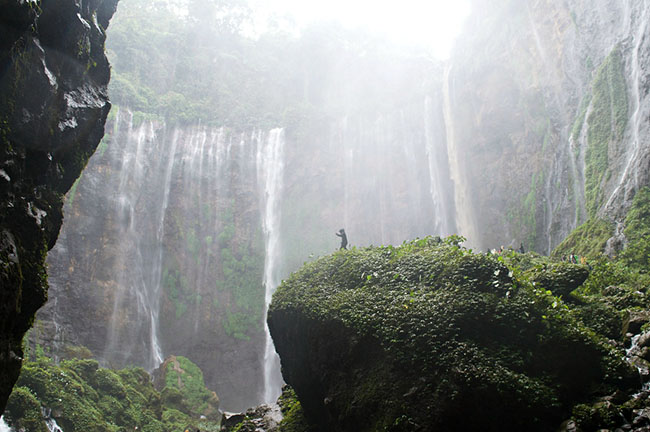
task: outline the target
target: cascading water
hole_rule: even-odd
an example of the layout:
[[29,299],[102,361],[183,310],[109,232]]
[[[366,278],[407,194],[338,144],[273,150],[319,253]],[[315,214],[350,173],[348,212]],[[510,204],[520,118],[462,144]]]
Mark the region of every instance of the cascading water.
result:
[[640,132],[641,126],[647,127],[644,109],[642,102],[644,83],[647,79],[641,60],[647,53],[644,43],[647,43],[650,0],[644,0],[640,2],[633,1],[635,7],[627,5],[628,11],[636,11],[635,15],[637,19],[636,31],[628,36],[632,44],[630,66],[631,70],[630,81],[631,98],[634,105],[634,110],[630,120],[630,136],[628,140],[628,147],[625,153],[627,157],[624,167],[619,177],[618,183],[609,198],[605,207],[610,208],[622,190],[634,193],[639,186],[639,170],[646,170],[647,166],[634,164],[639,162],[640,150],[647,150],[647,143],[642,142],[644,135]]
[[[93,156],[74,195],[67,204],[66,219],[59,242],[48,257],[52,284],[48,306],[42,312],[41,319],[48,322],[60,317],[67,343],[86,346],[106,364],[111,366],[138,365],[150,370],[159,365],[166,353],[186,356],[202,368],[207,385],[221,396],[224,410],[241,410],[260,402],[263,377],[261,358],[266,341],[262,327],[265,295],[263,290],[265,238],[262,233],[257,180],[257,135],[235,133],[227,129],[202,126],[170,127],[159,121],[138,121],[124,109],[114,117],[115,125],[108,137],[109,144]],[[277,233],[270,237],[272,251],[277,243]],[[278,206],[271,204],[269,213]]]
[[436,233],[443,236],[447,236],[456,232],[456,227],[454,215],[453,200],[449,195],[453,196],[453,187],[450,183],[447,151],[442,140],[436,140],[434,136],[434,130],[433,119],[438,117],[434,115],[432,105],[433,103],[430,97],[425,98],[425,118],[424,122],[425,130],[426,155],[428,161],[431,198],[435,209],[433,217],[435,221]]
[[[265,317],[274,291],[280,283],[278,261],[280,250],[280,201],[283,187],[285,135],[283,129],[272,129],[265,141],[259,133],[256,141],[258,146],[256,158],[258,181],[260,192],[262,215],[262,223],[265,239],[265,255],[263,283],[265,290]],[[274,402],[280,394],[283,381],[280,371],[280,363],[265,318],[264,384],[263,393],[263,402],[268,403]]]
[[443,112],[445,124],[447,149],[450,176],[454,186],[456,226],[459,234],[467,238],[469,244],[475,247],[481,247],[478,243],[480,238],[476,229],[470,195],[464,180],[463,169],[456,139],[456,133],[452,109],[453,88],[451,81],[452,64],[448,64],[446,67],[443,80]]
[[4,417],[0,416],[0,432],[13,432],[13,431],[6,423],[4,419]]
[[[135,210],[144,192],[143,188],[146,184],[145,176],[149,175],[152,168],[146,164],[149,149],[155,141],[154,123],[145,122],[134,130],[132,116],[129,112],[127,142],[137,143],[132,147],[124,147],[124,152],[119,152],[116,156],[121,159],[119,172],[119,185],[117,191],[117,217],[120,222],[119,268],[124,270],[118,274],[118,288],[114,297],[113,310],[104,358],[114,358],[113,353],[122,352],[123,358],[127,359],[134,343],[145,343],[145,357],[143,366],[151,371],[163,361],[163,355],[159,342],[158,329],[159,301],[161,286],[162,246],[166,206],[168,202],[170,183],[177,136],[173,139],[172,149],[165,167],[161,202],[156,218],[155,237],[154,242],[144,241],[141,234],[151,215],[142,215]],[[134,318],[130,321],[128,330],[124,328],[124,310],[135,302]],[[140,335],[148,335],[139,342],[133,341],[133,330]],[[132,326],[140,327],[135,330]]]

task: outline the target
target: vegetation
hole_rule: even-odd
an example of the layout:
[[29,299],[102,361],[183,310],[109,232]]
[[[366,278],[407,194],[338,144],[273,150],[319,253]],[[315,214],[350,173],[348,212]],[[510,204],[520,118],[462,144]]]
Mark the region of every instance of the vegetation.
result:
[[220,417],[216,395],[205,388],[200,370],[187,359],[178,357],[164,365],[168,367],[165,384],[161,392],[155,389],[150,376],[141,368],[114,370],[99,367],[97,361],[89,359],[69,359],[58,364],[39,353],[35,358],[25,362],[15,389],[10,397],[5,416],[6,421],[17,430],[21,428],[31,431],[47,431],[43,415],[49,413],[66,432],[86,431],[116,432],[136,429],[151,432],[174,432],[188,429],[219,430]]
[[218,282],[218,289],[229,294],[232,300],[223,320],[223,326],[227,334],[235,338],[243,340],[249,340],[249,333],[263,330],[260,326],[262,322],[265,294],[262,281],[264,268],[264,250],[261,229],[256,232],[252,245],[242,244],[239,248],[234,240],[235,235],[234,212],[232,207],[221,215],[223,226],[217,242],[220,249],[220,260],[224,279]]
[[552,258],[558,259],[574,254],[592,259],[596,258],[604,253],[607,241],[614,233],[614,228],[612,223],[603,219],[593,217],[577,228],[555,248],[551,254]]
[[628,243],[621,255],[623,262],[629,267],[637,270],[643,273],[647,273],[650,268],[650,188],[644,187],[637,192],[634,198],[632,205],[627,214],[625,221],[625,228],[624,233],[627,239]]
[[608,153],[610,149],[610,143],[620,141],[627,124],[627,117],[628,103],[622,59],[620,50],[617,46],[608,56],[597,72],[592,85],[592,91],[593,95],[591,103],[592,109],[587,119],[588,128],[587,136],[588,143],[585,156],[585,193],[587,210],[590,217],[594,217],[598,209],[602,203],[603,195],[601,188],[603,181],[608,179],[609,172]]
[[[257,128],[268,129],[282,125],[296,132],[309,121],[320,122],[332,113],[341,113],[342,104],[352,100],[351,112],[360,110],[362,106],[380,106],[390,108],[387,101],[400,97],[408,101],[418,89],[410,82],[397,82],[389,77],[398,75],[390,68],[405,68],[413,73],[403,75],[419,82],[430,82],[431,62],[423,57],[420,51],[414,52],[331,23],[313,26],[298,37],[281,29],[289,27],[286,22],[271,23],[270,30],[254,39],[244,36],[242,30],[253,18],[243,0],[188,0],[180,8],[167,2],[148,0],[123,0],[111,24],[107,45],[107,54],[114,69],[109,89],[112,101],[136,111],[163,117],[168,124],[207,124],[245,130]],[[329,89],[335,81],[351,93],[346,97]]]
[[[452,237],[442,242],[432,237],[395,246],[340,251],[307,264],[278,288],[271,306],[269,324],[283,363],[284,378],[295,388],[308,418],[319,425],[347,425],[343,430],[413,430],[415,423],[426,430],[493,430],[498,426],[507,429],[546,430],[559,424],[575,403],[588,400],[593,392],[604,394],[634,383],[634,374],[622,360],[623,354],[607,344],[604,332],[609,332],[613,318],[608,315],[606,320],[592,320],[594,314],[603,309],[574,306],[569,295],[589,276],[587,267],[565,263],[554,263],[536,254],[478,255],[458,246],[462,238]],[[338,381],[325,379],[318,386],[309,378],[327,364],[329,376],[340,376]],[[350,352],[345,369],[337,368],[340,352]],[[340,418],[334,422],[325,412],[339,412]],[[473,415],[468,418],[463,407],[471,406]],[[321,401],[330,396],[332,403],[325,408]],[[366,353],[363,359],[353,355],[356,350]],[[327,334],[336,334],[336,341],[327,340]]]

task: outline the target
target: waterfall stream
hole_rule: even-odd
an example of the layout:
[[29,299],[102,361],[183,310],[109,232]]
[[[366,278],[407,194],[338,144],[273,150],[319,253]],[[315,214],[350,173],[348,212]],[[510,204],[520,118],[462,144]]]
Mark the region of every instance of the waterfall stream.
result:
[[[274,292],[280,282],[279,276],[278,261],[280,250],[280,223],[279,202],[282,194],[284,170],[284,154],[285,138],[283,129],[272,129],[265,141],[260,134],[257,139],[258,148],[256,158],[258,181],[260,192],[262,215],[262,223],[265,239],[265,254],[263,282],[265,290],[265,317]],[[268,403],[274,402],[279,397],[283,381],[280,372],[280,362],[277,354],[265,319],[265,347],[263,360],[264,364],[263,371],[264,377],[263,402]]]
[[470,246],[480,248],[479,237],[474,219],[473,209],[471,203],[470,193],[464,180],[463,167],[456,137],[456,132],[454,122],[454,116],[452,111],[453,97],[453,86],[451,73],[453,65],[449,64],[446,67],[443,80],[443,112],[445,124],[448,161],[451,178],[454,188],[455,213],[457,232],[461,235],[467,238]]
[[643,147],[641,140],[640,127],[645,120],[642,111],[642,90],[646,77],[640,63],[640,58],[648,54],[643,51],[643,45],[647,33],[650,4],[650,0],[644,0],[639,2],[640,10],[637,14],[637,27],[635,33],[628,36],[634,44],[631,53],[630,70],[630,81],[629,86],[634,108],[629,127],[631,135],[628,142],[628,147],[625,153],[627,157],[624,168],[621,173],[616,187],[610,196],[605,207],[609,208],[622,189],[636,191],[639,185],[638,177],[639,173],[639,168],[633,167],[634,163],[639,161],[639,152]]
[[4,419],[4,417],[0,416],[0,432],[13,432],[13,431],[6,423]]

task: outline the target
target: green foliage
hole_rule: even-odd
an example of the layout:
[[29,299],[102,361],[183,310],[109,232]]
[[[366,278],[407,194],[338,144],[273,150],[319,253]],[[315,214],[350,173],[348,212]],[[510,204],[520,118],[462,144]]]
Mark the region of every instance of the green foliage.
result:
[[[576,118],[572,127],[571,135],[573,142],[578,143],[579,138],[582,131],[587,110],[589,108],[591,101],[591,94],[587,94],[589,95],[584,96],[578,109],[578,114]],[[576,150],[580,147],[576,144]]]
[[70,207],[72,206],[76,195],[76,191],[80,181],[83,175],[83,173],[82,173],[73,184],[72,186],[66,195],[66,204],[69,208]]
[[614,228],[612,223],[603,219],[597,218],[591,218],[570,233],[551,253],[551,257],[557,259],[574,254],[585,257],[589,259],[595,259],[602,255],[604,252],[607,241],[614,233]]
[[532,176],[530,189],[526,195],[521,197],[520,201],[515,206],[508,210],[508,217],[510,224],[513,228],[516,236],[522,240],[528,250],[534,249],[536,241],[537,229],[536,213],[537,211],[537,191],[543,187],[543,173],[536,173]]
[[22,429],[35,432],[47,432],[48,429],[43,419],[41,411],[41,406],[34,394],[27,387],[17,386],[14,389],[8,401],[6,409],[8,423],[16,429]]
[[304,412],[295,392],[291,387],[285,386],[279,399],[277,399],[282,411],[283,418],[279,426],[278,432],[309,432],[312,430],[304,416]]
[[187,412],[196,417],[203,415],[216,419],[218,412],[216,411],[219,401],[215,394],[206,389],[202,371],[187,358],[180,356],[174,356],[167,364],[165,374],[165,386],[163,390],[163,400],[167,399],[174,402],[178,407],[186,407],[183,411]]
[[[355,405],[347,415],[374,419],[358,430],[381,430],[413,421],[425,429],[458,430],[463,427],[470,430],[486,419],[506,418],[523,428],[543,430],[569,413],[572,404],[588,397],[592,391],[610,391],[617,385],[628,385],[634,374],[622,359],[623,355],[606,344],[604,338],[588,328],[570,306],[553,294],[552,289],[564,295],[574,290],[586,277],[586,267],[553,263],[538,255],[513,253],[506,256],[478,255],[459,246],[461,239],[424,238],[395,247],[374,247],[337,252],[308,264],[287,279],[275,293],[269,314],[271,331],[283,361],[284,378],[296,388],[306,412],[314,415],[314,407],[308,404],[315,390],[305,386],[303,371],[291,370],[283,355],[283,337],[293,350],[318,350],[310,341],[322,334],[336,334],[337,339],[327,351],[347,352],[346,340],[358,341],[367,360],[346,366],[360,372],[345,376],[352,381],[325,390],[336,405],[333,410]],[[472,420],[457,414],[465,405],[476,407]],[[276,326],[291,322],[297,327],[285,335]],[[419,388],[415,400],[402,397],[414,385]],[[504,407],[517,413],[518,420],[505,416]],[[300,363],[308,376],[310,367],[321,367]],[[337,353],[332,355],[327,364],[336,364]],[[514,265],[517,260],[527,271]],[[302,355],[292,350],[292,357]]]
[[[183,390],[166,388],[165,391],[176,391],[179,395],[181,403],[172,398],[165,399],[153,386],[150,376],[141,368],[114,370],[100,368],[97,361],[89,359],[64,360],[58,365],[41,357],[37,360],[25,362],[15,390],[10,398],[5,415],[10,425],[32,431],[46,431],[41,412],[41,407],[51,410],[51,414],[66,432],[84,431],[97,432],[114,432],[137,429],[152,432],[171,432],[192,427],[194,431],[199,423],[204,425],[203,430],[218,430],[218,419],[215,415],[217,411],[214,404],[210,410],[197,401],[208,400],[218,403],[216,395],[205,388],[200,370],[184,358],[182,365],[190,373],[182,378]],[[204,420],[198,418],[203,414],[209,415]]]
[[263,242],[260,232],[257,232],[252,245],[236,247],[235,231],[233,202],[231,208],[221,214],[223,227],[218,237],[218,244],[220,248],[220,260],[224,279],[218,283],[218,289],[229,294],[231,302],[222,320],[222,324],[227,334],[234,338],[242,340],[250,340],[250,333],[260,331],[262,320],[264,304],[264,288],[262,282],[264,267]]
[[621,258],[626,265],[639,271],[647,274],[650,267],[650,188],[644,187],[637,192],[635,196],[631,207],[626,216],[624,233],[628,242],[627,246],[621,254]]
[[592,85],[593,98],[591,104],[592,109],[587,119],[589,129],[587,133],[588,144],[585,156],[585,193],[587,209],[590,217],[594,217],[602,202],[603,196],[601,186],[609,170],[608,152],[610,147],[610,143],[621,139],[627,123],[627,116],[628,104],[621,50],[617,46],[608,56],[597,72]]

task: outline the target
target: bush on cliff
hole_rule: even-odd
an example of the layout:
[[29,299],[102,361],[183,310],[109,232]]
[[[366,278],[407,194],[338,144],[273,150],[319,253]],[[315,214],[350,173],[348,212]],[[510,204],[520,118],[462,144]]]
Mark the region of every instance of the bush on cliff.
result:
[[308,264],[285,281],[275,293],[269,313],[269,326],[282,362],[284,379],[295,389],[307,418],[322,430],[358,431],[401,430],[546,430],[556,427],[571,411],[572,406],[596,392],[605,392],[634,383],[636,376],[617,351],[604,343],[604,339],[585,326],[549,288],[568,293],[586,276],[578,268],[536,269],[533,261],[526,272],[505,265],[503,257],[477,255],[457,245],[461,239],[454,236],[441,243],[432,237],[397,246],[377,247],[341,251]]

